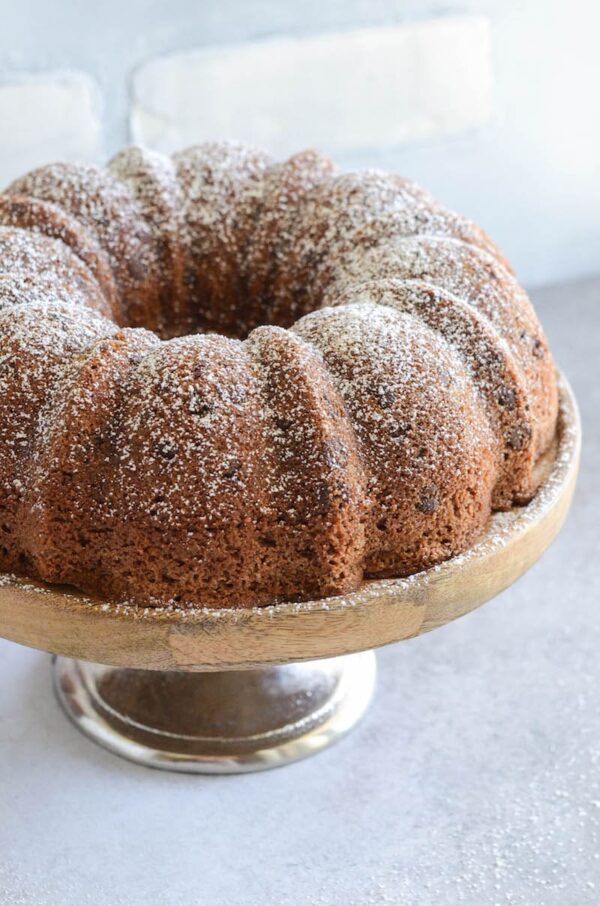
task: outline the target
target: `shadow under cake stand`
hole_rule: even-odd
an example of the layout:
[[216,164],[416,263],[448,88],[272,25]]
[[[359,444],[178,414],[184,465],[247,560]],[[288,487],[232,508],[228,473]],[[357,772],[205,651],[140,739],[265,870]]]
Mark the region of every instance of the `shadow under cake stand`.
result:
[[560,530],[570,505],[578,471],[581,429],[576,403],[569,385],[561,379],[559,422],[556,443],[541,466],[545,481],[532,503],[492,517],[485,538],[465,554],[406,579],[368,581],[356,593],[299,604],[289,603],[254,609],[139,609],[85,597],[71,589],[0,575],[0,635],[10,640],[54,653],[54,685],[62,708],[81,731],[112,752],[148,766],[197,773],[232,773],[276,767],[319,751],[344,735],[364,714],[372,695],[376,673],[374,647],[420,635],[471,611],[512,584],[541,556]]

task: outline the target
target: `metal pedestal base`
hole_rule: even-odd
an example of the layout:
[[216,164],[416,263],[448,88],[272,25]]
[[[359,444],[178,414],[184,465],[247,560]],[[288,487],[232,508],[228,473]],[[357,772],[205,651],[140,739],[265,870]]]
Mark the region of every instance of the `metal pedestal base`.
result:
[[59,700],[68,717],[89,737],[112,752],[143,765],[175,771],[199,773],[235,773],[265,769],[287,764],[322,750],[347,733],[360,720],[372,696],[376,672],[374,652],[370,651],[343,657],[250,670],[207,673],[149,671],[109,667],[62,657],[54,658],[54,685]]

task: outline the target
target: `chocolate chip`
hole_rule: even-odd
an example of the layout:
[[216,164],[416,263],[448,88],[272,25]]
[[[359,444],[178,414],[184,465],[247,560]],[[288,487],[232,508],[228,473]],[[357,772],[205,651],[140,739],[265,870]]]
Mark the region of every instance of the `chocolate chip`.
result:
[[206,416],[211,412],[211,407],[205,402],[194,395],[191,396],[188,408],[190,413],[201,418]]
[[170,461],[174,459],[177,453],[178,448],[174,441],[166,440],[159,443],[156,448],[158,455],[168,461]]
[[532,436],[532,431],[529,425],[525,424],[518,424],[511,430],[507,436],[506,441],[508,447],[516,451],[520,451],[526,448],[530,441]]
[[285,433],[290,429],[292,425],[292,420],[278,417],[275,420],[276,427],[282,432]]
[[397,423],[390,428],[390,436],[394,438],[400,438],[404,437],[408,434],[410,430],[410,426],[406,423]]
[[436,485],[431,484],[424,487],[417,503],[416,508],[421,512],[427,515],[431,515],[438,510],[440,504],[439,497],[439,490]]
[[375,395],[381,408],[384,409],[388,409],[392,407],[395,400],[395,396],[393,392],[389,387],[380,386],[375,390]]
[[241,469],[242,464],[240,460],[235,459],[230,461],[227,469],[222,473],[224,478],[231,479],[237,476]]
[[276,541],[272,537],[268,536],[261,536],[259,539],[260,544],[266,547],[276,547]]
[[501,387],[497,395],[498,403],[503,407],[510,411],[510,410],[514,409],[516,402],[516,394],[513,388],[507,387]]
[[131,278],[135,281],[142,281],[147,273],[147,265],[142,259],[133,259],[128,262],[128,271]]
[[541,340],[537,339],[534,342],[532,352],[535,357],[539,358],[543,358],[545,354],[545,349],[544,345]]

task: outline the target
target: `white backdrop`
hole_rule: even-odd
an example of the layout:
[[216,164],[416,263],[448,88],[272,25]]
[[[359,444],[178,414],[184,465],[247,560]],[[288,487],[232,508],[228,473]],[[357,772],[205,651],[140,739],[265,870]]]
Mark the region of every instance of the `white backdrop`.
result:
[[[522,280],[531,285],[600,273],[600,56],[597,47],[600,30],[600,5],[594,0],[514,0],[451,0],[444,5],[444,14],[475,13],[488,19],[491,42],[491,103],[486,122],[451,133],[398,141],[398,128],[379,129],[372,147],[333,149],[338,161],[347,166],[373,165],[394,169],[425,184],[446,203],[474,217],[494,235],[512,259]],[[268,37],[337,35],[349,29],[419,22],[438,15],[435,0],[302,0],[169,0],[105,0],[101,7],[72,0],[4,0],[0,48],[0,182],[4,183],[25,166],[58,156],[102,159],[130,139],[131,89],[135,72],[161,55],[261,40]],[[1,94],[25,76],[55,74],[67,70],[81,72],[72,97],[92,86],[78,118],[68,96],[62,108],[56,94],[41,93],[37,109],[16,96],[4,107]],[[327,150],[331,123],[314,120],[310,135]],[[200,115],[209,98],[195,97]],[[99,111],[96,125],[90,118],[90,109]],[[273,91],[285,92],[285,85],[273,85]],[[310,113],[311,97],[303,99]],[[62,129],[56,140],[51,130]],[[473,78],[483,78],[477,67]]]

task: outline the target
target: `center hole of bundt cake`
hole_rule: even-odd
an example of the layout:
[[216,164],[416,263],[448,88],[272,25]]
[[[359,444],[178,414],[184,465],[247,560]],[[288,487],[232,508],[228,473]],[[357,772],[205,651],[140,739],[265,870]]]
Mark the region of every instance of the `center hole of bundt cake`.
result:
[[243,302],[233,311],[220,300],[213,304],[198,304],[195,311],[182,318],[175,316],[158,318],[146,317],[141,318],[130,317],[128,326],[145,328],[152,331],[163,340],[199,335],[217,334],[235,340],[245,340],[254,329],[264,326],[270,326],[288,329],[303,315],[320,307],[318,301],[314,304],[305,304],[300,312],[290,307],[283,311],[273,310],[266,301],[258,306],[251,298]]

